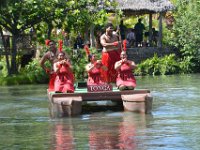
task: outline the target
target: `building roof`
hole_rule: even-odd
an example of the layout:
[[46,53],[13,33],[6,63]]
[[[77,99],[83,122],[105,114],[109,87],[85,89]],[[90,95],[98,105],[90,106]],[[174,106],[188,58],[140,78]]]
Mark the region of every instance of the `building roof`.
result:
[[139,15],[143,14],[152,13],[165,12],[174,9],[174,5],[169,1],[171,0],[115,0],[117,4],[118,4],[116,8],[121,10],[123,11],[125,15]]

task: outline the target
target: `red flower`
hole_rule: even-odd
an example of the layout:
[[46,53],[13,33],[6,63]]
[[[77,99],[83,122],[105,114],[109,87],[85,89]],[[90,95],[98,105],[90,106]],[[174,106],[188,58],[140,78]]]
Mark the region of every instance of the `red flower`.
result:
[[50,40],[48,39],[45,40],[45,45],[48,46],[49,46]]

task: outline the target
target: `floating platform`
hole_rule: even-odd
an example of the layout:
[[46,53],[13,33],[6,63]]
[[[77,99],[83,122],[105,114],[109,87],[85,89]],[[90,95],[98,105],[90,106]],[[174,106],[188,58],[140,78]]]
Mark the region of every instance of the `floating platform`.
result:
[[87,88],[79,88],[81,89],[76,89],[75,93],[62,93],[48,92],[48,89],[47,92],[50,104],[50,113],[52,117],[65,116],[71,116],[80,115],[82,112],[82,108],[83,102],[90,101],[108,101],[110,100],[114,102],[123,102],[120,104],[123,104],[124,111],[128,111],[142,113],[147,113],[145,114],[151,113],[152,108],[152,104],[153,98],[150,93],[150,90],[142,89],[120,91],[116,88],[115,88],[111,91],[91,92],[87,92]]

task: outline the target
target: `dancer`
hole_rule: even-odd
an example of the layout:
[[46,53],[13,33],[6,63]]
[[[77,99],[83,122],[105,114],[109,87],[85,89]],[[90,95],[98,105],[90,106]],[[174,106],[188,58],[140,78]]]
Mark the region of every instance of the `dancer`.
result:
[[57,62],[54,63],[54,70],[56,73],[56,75],[54,87],[54,91],[58,93],[74,93],[74,76],[72,71],[72,67],[70,63],[69,59],[65,59],[65,53],[61,51],[58,55],[58,59]]
[[101,36],[100,40],[102,47],[103,45],[102,56],[102,64],[108,68],[105,72],[105,70],[102,70],[102,74],[105,82],[110,83],[114,82],[116,81],[117,73],[115,69],[114,68],[115,62],[119,61],[120,59],[121,45],[117,34],[113,33],[113,25],[110,23],[109,22],[106,26],[106,30],[104,34]]
[[103,80],[101,74],[101,70],[105,70],[106,72],[107,68],[107,67],[102,64],[101,60],[97,60],[96,57],[96,55],[95,54],[92,54],[88,55],[88,60],[90,63],[86,65],[86,71],[88,72],[88,76],[87,85],[99,85],[106,84]]
[[117,70],[118,74],[116,81],[116,84],[120,91],[125,90],[133,90],[136,86],[136,80],[132,72],[136,67],[136,65],[133,61],[127,60],[127,55],[125,51],[122,51],[120,56],[121,58],[121,60],[115,63],[115,69]]

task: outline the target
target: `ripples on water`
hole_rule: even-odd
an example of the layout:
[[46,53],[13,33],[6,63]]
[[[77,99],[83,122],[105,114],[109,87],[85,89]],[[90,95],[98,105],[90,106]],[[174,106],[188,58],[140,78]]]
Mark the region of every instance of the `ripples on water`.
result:
[[145,88],[150,89],[154,98],[153,105],[153,110],[151,115],[145,115],[127,112],[123,112],[122,110],[98,110],[90,112],[85,112],[80,116],[72,118],[49,118],[48,101],[46,93],[46,85],[34,85],[14,86],[0,87],[0,149],[55,149],[59,150],[64,149],[85,149],[89,149],[93,150],[102,149],[151,150],[200,150],[200,144],[199,140],[200,136],[200,129],[199,131],[200,117],[200,86],[199,82],[200,78],[199,74],[194,75],[161,76],[153,77],[137,77],[138,88],[143,89]]

